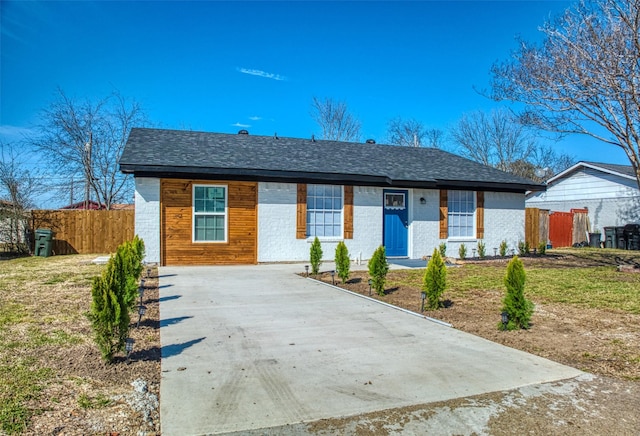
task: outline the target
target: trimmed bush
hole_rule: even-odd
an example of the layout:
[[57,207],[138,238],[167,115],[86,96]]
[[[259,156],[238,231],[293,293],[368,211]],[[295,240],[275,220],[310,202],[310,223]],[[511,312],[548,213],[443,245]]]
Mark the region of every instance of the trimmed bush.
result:
[[439,250],[440,256],[444,259],[446,256],[447,245],[443,242],[444,243],[440,243],[438,250]]
[[462,261],[463,260],[466,258],[467,253],[467,249],[465,245],[466,244],[461,244],[458,251],[459,257]]
[[486,245],[481,239],[477,244],[478,255],[480,259],[484,259],[486,256]]
[[350,269],[350,260],[347,247],[345,243],[342,241],[338,243],[335,252],[335,263],[338,276],[341,278],[343,284],[349,279]]
[[386,256],[386,251],[384,246],[380,246],[375,251],[368,263],[368,268],[369,274],[372,280],[372,286],[376,291],[378,295],[384,295],[384,287],[386,280],[386,276],[389,270],[389,265]]
[[499,247],[499,253],[501,257],[505,257],[507,253],[508,247],[506,240],[502,240]]
[[523,241],[519,241],[518,244],[518,251],[520,256],[524,256],[529,254],[530,252],[530,246],[529,242]]
[[538,251],[540,255],[544,255],[546,254],[546,250],[547,246],[546,242],[541,242],[538,247]]
[[430,309],[436,309],[441,308],[442,304],[440,299],[446,287],[446,276],[447,272],[445,264],[438,250],[435,248],[433,254],[427,266],[423,281],[423,291],[426,295],[427,303],[428,301],[427,307]]
[[110,258],[102,275],[94,279],[92,287],[92,303],[89,317],[91,321],[98,347],[104,360],[111,363],[115,353],[124,350],[125,343],[128,333],[130,321],[129,310],[129,304],[127,300],[127,278],[122,253],[119,251]]
[[115,254],[111,256],[101,276],[94,278],[92,286],[92,302],[89,316],[95,335],[95,339],[104,361],[112,362],[114,354],[125,349],[125,341],[128,336],[130,319],[129,311],[133,311],[138,294],[138,282],[143,269],[142,260],[144,256],[144,242],[136,236],[132,241],[125,242],[118,247]]
[[502,311],[508,313],[508,322],[505,327],[504,323],[499,323],[499,329],[515,330],[516,329],[528,329],[530,325],[530,320],[533,313],[534,307],[533,303],[525,298],[524,291],[526,276],[522,261],[515,255],[509,263],[504,281],[507,291],[503,301],[503,306]]
[[310,248],[310,262],[312,269],[312,274],[316,276],[319,272],[319,270],[321,263],[321,261],[323,254],[320,241],[318,237],[316,236]]
[[123,261],[124,273],[126,277],[126,285],[125,300],[130,311],[135,310],[138,293],[138,287],[142,272],[144,268],[142,261],[145,253],[144,242],[136,235],[132,241],[127,241],[120,245],[117,250]]

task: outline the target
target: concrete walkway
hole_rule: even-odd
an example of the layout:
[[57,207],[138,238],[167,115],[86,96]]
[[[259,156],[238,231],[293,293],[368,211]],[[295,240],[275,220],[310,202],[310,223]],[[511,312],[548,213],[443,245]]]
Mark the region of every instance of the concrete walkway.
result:
[[302,265],[261,265],[224,267],[160,267],[160,303],[162,356],[161,421],[163,435],[191,435],[246,431],[334,417],[350,416],[380,410],[434,402],[569,378],[583,374],[578,370],[471,335],[295,275],[303,270]]

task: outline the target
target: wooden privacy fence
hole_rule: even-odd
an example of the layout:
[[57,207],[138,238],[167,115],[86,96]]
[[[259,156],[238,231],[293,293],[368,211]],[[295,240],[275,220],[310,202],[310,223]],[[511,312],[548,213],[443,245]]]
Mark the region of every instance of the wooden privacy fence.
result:
[[543,242],[546,244],[549,239],[549,212],[548,210],[533,208],[525,208],[525,241],[528,242],[531,249],[536,248]]
[[51,229],[54,233],[54,239],[52,249],[54,255],[73,254],[113,253],[121,243],[134,237],[134,210],[33,210],[31,220],[31,229],[34,233],[37,229]]

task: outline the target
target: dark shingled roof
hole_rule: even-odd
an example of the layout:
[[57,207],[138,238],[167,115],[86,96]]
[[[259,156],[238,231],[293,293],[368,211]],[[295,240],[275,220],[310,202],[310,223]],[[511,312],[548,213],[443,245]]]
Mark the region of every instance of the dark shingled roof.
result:
[[602,168],[609,171],[619,173],[619,174],[635,178],[636,175],[631,165],[626,165],[612,164],[596,162],[589,162],[585,161],[584,163],[593,166]]
[[395,146],[279,137],[138,128],[133,128],[119,162],[121,171],[139,176],[286,182],[348,184],[399,187],[447,188],[469,188],[523,193],[527,190],[544,190],[544,186],[533,182],[438,149]]

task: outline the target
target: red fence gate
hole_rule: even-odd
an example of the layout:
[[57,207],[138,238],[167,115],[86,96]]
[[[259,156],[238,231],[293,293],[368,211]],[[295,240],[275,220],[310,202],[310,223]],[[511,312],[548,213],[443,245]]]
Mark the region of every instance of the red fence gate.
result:
[[549,216],[549,239],[553,248],[564,247],[568,247],[572,246],[573,232],[573,213],[569,212],[552,212]]

